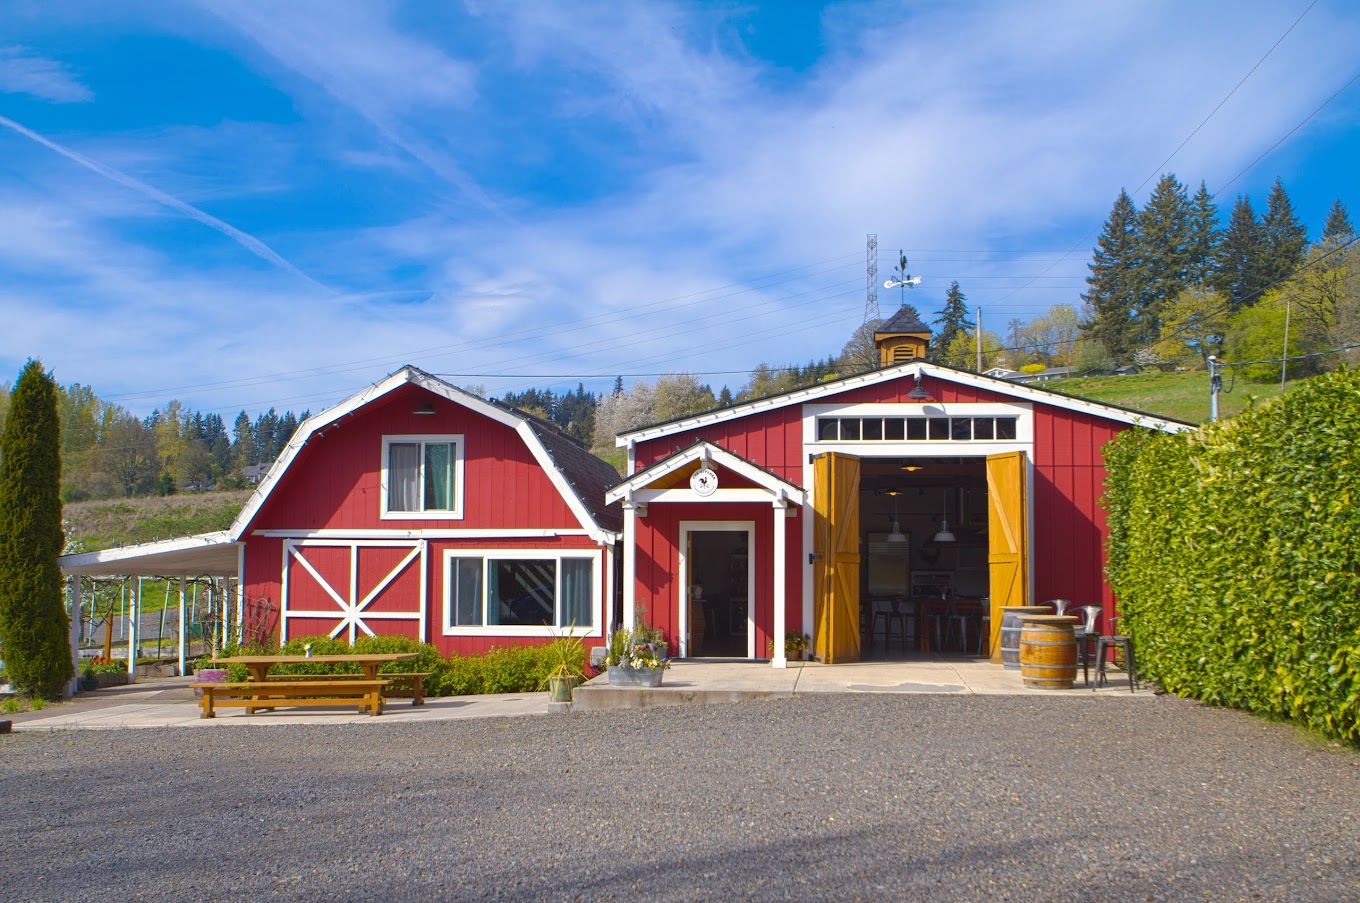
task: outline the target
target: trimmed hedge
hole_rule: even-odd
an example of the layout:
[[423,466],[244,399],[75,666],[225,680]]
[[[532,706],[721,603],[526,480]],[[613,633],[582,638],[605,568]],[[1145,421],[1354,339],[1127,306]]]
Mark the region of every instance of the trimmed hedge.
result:
[[[352,648],[346,641],[319,635],[294,638],[277,651],[254,647],[229,649],[224,655],[255,654],[303,655],[310,643],[312,656],[357,653],[420,652],[418,659],[393,662],[383,666],[379,672],[432,672],[422,685],[426,696],[438,696],[533,692],[543,689],[553,661],[547,646],[495,648],[480,656],[455,656],[446,660],[434,645],[399,636],[359,637]],[[332,664],[319,662],[276,666],[275,674],[300,674],[360,673],[361,668],[352,664]],[[245,666],[233,665],[229,667],[231,681],[247,680],[249,672]]]
[[1232,419],[1178,436],[1128,430],[1106,447],[1109,578],[1135,643],[1140,671],[1174,693],[1296,720],[1327,735],[1360,745],[1360,373],[1340,371],[1310,380],[1290,394]]

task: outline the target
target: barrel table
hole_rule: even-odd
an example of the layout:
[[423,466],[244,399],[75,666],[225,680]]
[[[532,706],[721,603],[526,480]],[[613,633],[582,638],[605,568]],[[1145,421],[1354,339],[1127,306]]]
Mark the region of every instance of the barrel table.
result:
[[1003,606],[1000,636],[1001,657],[1004,668],[1012,670],[1020,669],[1019,652],[1020,633],[1022,627],[1021,616],[1028,614],[1052,614],[1052,609],[1048,606]]
[[1022,616],[1019,651],[1020,668],[1023,682],[1026,687],[1037,689],[1071,689],[1075,681],[1077,662],[1077,644],[1073,627],[1082,619],[1072,616],[1028,614]]

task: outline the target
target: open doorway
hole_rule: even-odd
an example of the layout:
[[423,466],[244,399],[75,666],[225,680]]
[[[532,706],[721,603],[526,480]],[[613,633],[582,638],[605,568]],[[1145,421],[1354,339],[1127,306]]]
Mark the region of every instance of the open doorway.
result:
[[926,654],[977,655],[986,651],[983,614],[989,613],[988,516],[986,457],[862,458],[860,509],[863,557],[860,610],[863,654],[866,659],[903,658]]
[[682,566],[684,602],[681,607],[682,655],[689,657],[722,658],[754,658],[753,591],[753,572],[749,563],[755,525],[747,522],[686,522],[681,525]]

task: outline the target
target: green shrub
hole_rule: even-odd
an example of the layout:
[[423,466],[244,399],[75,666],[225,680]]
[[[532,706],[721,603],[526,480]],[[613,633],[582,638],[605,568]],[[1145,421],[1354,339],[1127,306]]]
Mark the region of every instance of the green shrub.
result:
[[[445,660],[434,646],[408,637],[394,636],[360,637],[352,648],[346,641],[322,636],[305,636],[292,639],[277,651],[258,647],[227,647],[222,657],[250,654],[304,655],[306,646],[310,643],[312,656],[349,653],[374,654],[398,652],[419,652],[417,659],[396,661],[383,666],[380,672],[431,672],[422,686],[427,697],[531,692],[541,689],[553,664],[551,651],[546,646],[497,647],[480,656],[455,656]],[[357,673],[361,670],[356,664],[305,663],[276,666],[271,673],[300,674]],[[230,681],[245,681],[250,673],[244,665],[228,665]]]
[[1136,642],[1139,670],[1173,692],[1294,720],[1332,736],[1360,745],[1360,542],[1360,469],[1354,464],[1360,443],[1360,373],[1341,371],[1311,380],[1274,402],[1192,434],[1156,435],[1130,430],[1106,447],[1109,577]]

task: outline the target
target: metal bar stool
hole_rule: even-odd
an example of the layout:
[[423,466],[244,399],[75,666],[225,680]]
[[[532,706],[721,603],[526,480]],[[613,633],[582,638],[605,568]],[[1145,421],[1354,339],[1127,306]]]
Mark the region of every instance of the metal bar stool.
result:
[[[1134,691],[1137,685],[1135,663],[1132,638],[1126,635],[1115,634],[1108,636],[1102,636],[1097,640],[1096,653],[1097,662],[1095,682],[1095,687],[1103,686],[1106,680],[1107,651],[1116,647],[1122,650],[1128,675],[1130,692]],[[1110,618],[1112,630],[1120,617]]]

